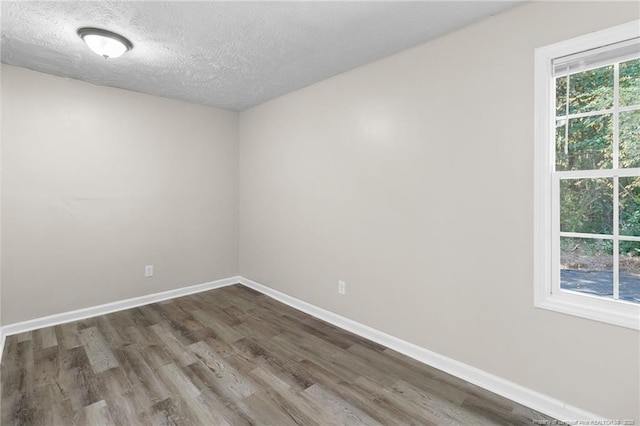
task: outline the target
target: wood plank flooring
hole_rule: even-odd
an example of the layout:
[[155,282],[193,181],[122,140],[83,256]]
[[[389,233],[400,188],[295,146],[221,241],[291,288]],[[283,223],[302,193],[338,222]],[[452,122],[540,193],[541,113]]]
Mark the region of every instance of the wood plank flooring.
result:
[[1,367],[2,404],[1,425],[275,425],[460,425],[527,424],[548,417],[432,368],[379,345],[311,317],[241,285],[236,285],[155,304],[8,337]]

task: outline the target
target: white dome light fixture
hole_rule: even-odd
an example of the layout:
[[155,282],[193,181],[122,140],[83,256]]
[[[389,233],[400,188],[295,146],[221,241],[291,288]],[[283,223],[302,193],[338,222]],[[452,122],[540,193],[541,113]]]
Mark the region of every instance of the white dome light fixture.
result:
[[132,43],[124,37],[118,34],[102,29],[84,27],[86,28],[80,28],[77,32],[90,49],[106,59],[117,58],[133,47]]

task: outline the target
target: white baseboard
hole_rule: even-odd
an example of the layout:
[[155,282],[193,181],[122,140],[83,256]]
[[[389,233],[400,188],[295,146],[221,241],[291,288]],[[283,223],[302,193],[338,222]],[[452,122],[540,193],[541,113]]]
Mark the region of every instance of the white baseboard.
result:
[[280,292],[251,280],[241,277],[240,283],[301,311],[355,334],[368,339],[459,378],[559,420],[567,421],[586,420],[605,420],[605,418],[565,403],[559,400],[527,388],[484,371],[421,347],[383,332]]
[[290,306],[329,323],[380,344],[447,373],[559,420],[567,421],[586,420],[605,420],[605,418],[565,403],[559,400],[509,381],[474,367],[455,360],[378,330],[280,292],[246,278],[238,276],[206,283],[167,291],[35,319],[7,325],[0,328],[0,361],[7,336],[45,327],[76,321],[157,302],[240,283]]
[[7,325],[0,328],[0,362],[1,362],[4,345],[7,336],[42,328],[85,319],[162,301],[201,292],[223,287],[230,285],[239,283],[241,278],[236,276],[201,284],[185,287],[123,300],[105,304],[52,315]]

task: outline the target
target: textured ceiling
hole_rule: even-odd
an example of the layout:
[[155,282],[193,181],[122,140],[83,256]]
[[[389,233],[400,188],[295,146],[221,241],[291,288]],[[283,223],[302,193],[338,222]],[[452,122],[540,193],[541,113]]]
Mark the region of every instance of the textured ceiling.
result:
[[[337,2],[192,2],[43,1],[1,1],[0,6],[2,30],[1,56],[2,62],[56,75],[234,110],[243,110],[278,96],[394,53],[516,5],[519,1]],[[133,42],[135,48],[118,59],[105,60],[89,50],[75,32],[85,26],[104,28],[121,34]]]

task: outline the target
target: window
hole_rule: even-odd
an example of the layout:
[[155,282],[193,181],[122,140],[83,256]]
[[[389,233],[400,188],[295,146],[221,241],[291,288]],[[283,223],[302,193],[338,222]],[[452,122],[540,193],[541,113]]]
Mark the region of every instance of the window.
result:
[[640,20],[634,22],[545,47],[536,50],[535,220],[534,277],[535,306],[640,330]]

